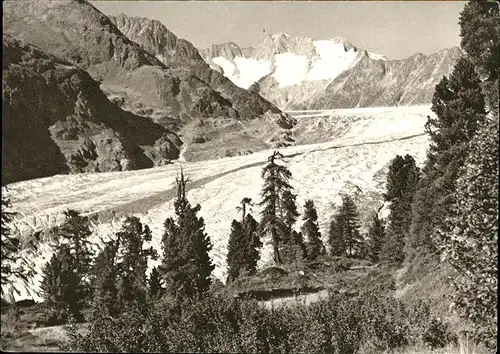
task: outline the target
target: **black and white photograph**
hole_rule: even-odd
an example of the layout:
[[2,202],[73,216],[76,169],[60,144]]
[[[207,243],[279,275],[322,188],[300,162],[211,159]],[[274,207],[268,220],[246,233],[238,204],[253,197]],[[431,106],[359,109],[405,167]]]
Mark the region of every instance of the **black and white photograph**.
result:
[[173,1],[3,0],[2,97],[1,236],[1,348],[3,352],[152,353],[405,354],[488,354],[497,352],[500,11],[499,1]]

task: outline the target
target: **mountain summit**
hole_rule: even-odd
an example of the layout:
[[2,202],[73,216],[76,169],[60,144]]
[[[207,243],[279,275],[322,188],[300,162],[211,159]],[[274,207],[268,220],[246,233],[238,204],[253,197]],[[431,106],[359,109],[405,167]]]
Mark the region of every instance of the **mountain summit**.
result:
[[[338,36],[325,40],[314,40],[310,38],[295,37],[282,33],[267,36],[257,47],[244,52],[233,44],[231,56],[222,51],[217,52],[208,50],[202,51],[202,56],[214,69],[218,70],[239,86],[258,92],[282,109],[314,109],[362,107],[377,105],[390,106],[404,104],[430,104],[434,87],[443,75],[449,75],[454,62],[460,55],[457,47],[430,55],[412,56],[404,60],[389,60],[383,55],[369,52],[357,47],[344,38]],[[343,80],[348,76],[349,82]]]

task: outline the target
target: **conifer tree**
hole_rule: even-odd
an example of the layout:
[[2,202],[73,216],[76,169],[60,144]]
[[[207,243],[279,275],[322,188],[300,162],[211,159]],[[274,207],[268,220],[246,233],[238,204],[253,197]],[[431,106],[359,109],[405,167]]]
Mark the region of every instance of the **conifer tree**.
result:
[[46,304],[53,312],[52,317],[52,321],[65,322],[71,317],[79,322],[84,319],[81,312],[84,302],[84,297],[82,296],[81,277],[76,271],[75,259],[68,246],[64,245],[58,248],[44,268],[42,273],[41,294]]
[[420,171],[411,155],[405,155],[404,157],[397,155],[391,162],[387,179],[387,192],[385,195],[385,200],[391,203],[389,207],[390,211],[388,219],[387,233],[384,241],[382,245],[381,254],[382,260],[387,260],[392,262],[401,263],[404,259],[405,255],[404,250],[405,245],[408,240],[412,214],[411,208],[415,191],[416,191],[420,176]]
[[[64,212],[66,219],[63,225],[55,230],[55,234],[57,237],[54,247],[55,254],[44,270],[44,277],[42,289],[47,299],[47,303],[55,310],[58,317],[66,319],[69,313],[77,320],[82,320],[80,311],[83,305],[88,298],[90,293],[90,285],[92,254],[91,243],[88,238],[91,234],[88,217],[82,216],[77,212],[73,210],[68,210]],[[62,289],[55,289],[58,285]],[[59,275],[57,271],[61,272]]]
[[498,2],[481,0],[483,1],[469,1],[461,12],[459,21],[460,27],[461,47],[467,54],[483,81],[483,91],[487,99],[488,106],[490,111],[498,113],[499,92],[498,87],[500,60],[500,14]]
[[453,199],[459,168],[463,166],[465,157],[467,153],[467,144],[475,134],[479,125],[486,120],[485,101],[481,86],[481,82],[475,70],[474,66],[468,58],[464,57],[457,62],[449,79],[444,77],[437,86],[432,102],[432,111],[436,114],[435,118],[427,117],[426,130],[429,134],[431,142],[423,172],[423,177],[415,197],[411,228],[411,245],[415,248],[424,247],[433,251],[433,231],[439,227],[449,214]]
[[211,282],[210,275],[214,268],[209,256],[212,245],[209,237],[204,230],[205,225],[203,218],[196,216],[202,206],[192,207],[186,196],[186,180],[182,171],[177,181],[177,197],[174,203],[176,213],[175,218],[168,218],[165,222],[165,232],[162,239],[163,256],[162,263],[159,268],[160,273],[172,295],[178,298],[201,298],[208,292]]
[[260,251],[262,244],[258,230],[259,228],[259,223],[255,220],[251,214],[247,214],[244,221],[243,226],[245,236],[248,241],[248,252],[247,252],[245,269],[248,274],[252,275],[256,273],[258,260],[260,259]]
[[116,260],[118,241],[113,241],[107,242],[102,250],[97,254],[92,271],[92,286],[93,292],[91,304],[94,318],[97,318],[101,316],[116,316],[119,312],[119,307],[117,302],[118,298],[117,279],[117,267]]
[[369,258],[374,262],[378,262],[380,259],[380,255],[385,236],[385,228],[384,221],[379,218],[378,213],[374,212],[372,218],[371,222],[369,226],[368,235],[369,249],[368,254],[369,252]]
[[273,247],[273,257],[275,264],[283,264],[279,249],[283,239],[287,239],[288,235],[288,228],[284,219],[284,212],[281,199],[284,192],[292,189],[289,180],[291,177],[291,173],[286,166],[278,164],[275,161],[284,158],[279,152],[275,151],[268,159],[269,162],[264,167],[262,171],[262,177],[264,180],[264,185],[261,194],[261,201],[259,205],[263,207],[260,226],[263,234],[271,236]]
[[329,235],[328,241],[330,248],[330,254],[333,256],[343,256],[346,252],[346,246],[343,237],[343,231],[342,233],[343,225],[343,218],[340,209],[334,216],[330,222]]
[[134,216],[130,216],[125,219],[122,225],[122,229],[117,233],[117,239],[120,243],[120,252],[117,266],[119,270],[118,277],[118,300],[122,309],[127,310],[132,308],[141,309],[145,306],[148,292],[148,287],[146,274],[148,259],[156,256],[155,252],[151,247],[147,249],[143,249],[144,243],[151,241],[151,232],[148,226],[142,224],[138,218]]
[[[259,227],[259,223],[255,220],[251,213],[251,208],[253,205],[251,198],[243,198],[241,202],[242,206],[237,208],[237,210],[242,212],[242,217],[241,221],[246,241],[246,246],[247,250],[244,270],[250,275],[255,274],[257,267],[257,263],[260,258],[260,248],[262,247],[262,243],[260,239]],[[250,212],[247,212],[247,208],[250,208]]]
[[325,253],[325,248],[321,239],[321,234],[319,230],[318,220],[318,216],[314,204],[313,200],[306,200],[304,207],[304,214],[303,218],[304,222],[301,229],[302,233],[307,239],[307,255],[310,260],[314,260],[320,255]]
[[293,228],[297,220],[299,215],[296,202],[296,195],[288,189],[282,193],[281,202],[283,213],[283,218],[286,229],[281,238],[280,254],[282,259],[285,263],[294,263],[302,261],[305,256],[305,247],[302,235],[296,232]]
[[[19,279],[25,282],[29,281],[34,274],[33,266],[29,259],[29,251],[26,256],[20,256],[21,246],[18,236],[14,235],[11,228],[11,224],[16,213],[12,212],[10,200],[7,195],[6,187],[2,187],[1,204],[1,293],[5,294],[4,289],[7,284],[12,285],[11,290],[18,291],[15,287],[15,279]],[[24,246],[24,250],[35,250],[34,243],[35,239],[31,238]]]
[[66,218],[64,224],[54,232],[58,238],[56,242],[56,248],[63,243],[67,244],[72,253],[75,258],[76,271],[80,274],[82,278],[87,278],[91,269],[93,253],[91,246],[92,244],[89,238],[92,234],[90,227],[90,222],[88,216],[83,216],[75,210],[67,210],[63,212]]
[[159,272],[157,267],[154,267],[151,272],[149,278],[149,298],[154,300],[155,299],[161,297],[163,292],[163,289],[161,285],[161,280]]
[[[460,315],[472,321],[476,328],[475,335],[494,351],[496,347],[497,317],[498,247],[498,166],[499,142],[498,73],[500,65],[500,15],[498,2],[469,1],[460,15],[461,44],[482,80],[481,84],[489,113],[483,124],[478,118],[478,130],[466,145],[466,157],[458,173],[454,191],[449,198],[453,204],[443,222],[436,226],[434,234],[437,245],[456,272],[451,281],[455,285],[454,304]],[[463,91],[470,89],[469,82],[463,81]]]
[[478,334],[492,348],[496,342],[497,308],[498,257],[498,215],[499,161],[499,124],[497,115],[479,131],[477,135],[470,143],[470,153],[457,183],[456,199],[450,216],[439,230],[440,249],[457,272],[453,279],[456,291],[454,295],[454,303],[462,316],[471,320],[477,327]]
[[362,242],[362,239],[359,230],[359,214],[356,206],[353,200],[349,195],[345,195],[342,199],[343,203],[341,208],[342,218],[342,230],[344,243],[346,244],[346,252],[348,256],[353,256],[359,251],[359,247]]
[[233,219],[231,227],[231,232],[229,237],[228,246],[227,262],[228,272],[227,283],[234,281],[240,274],[245,267],[247,261],[248,253],[249,249],[245,233],[243,227],[241,223]]
[[227,257],[228,273],[227,281],[230,282],[234,280],[243,273],[252,274],[256,273],[257,264],[262,244],[258,232],[258,224],[251,214],[247,212],[247,206],[252,206],[251,198],[243,198],[241,202],[241,208],[239,205],[236,209],[242,212],[242,217],[241,222],[233,220],[231,227],[231,231],[228,243],[228,253]]

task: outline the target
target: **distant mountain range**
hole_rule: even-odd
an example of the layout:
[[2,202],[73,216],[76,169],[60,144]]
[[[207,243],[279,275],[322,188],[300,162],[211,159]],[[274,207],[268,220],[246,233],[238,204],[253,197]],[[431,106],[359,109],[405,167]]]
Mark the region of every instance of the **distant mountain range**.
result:
[[455,61],[462,55],[458,47],[443,50],[437,53],[429,55],[416,54],[404,60],[389,60],[383,55],[372,53],[358,48],[343,38],[338,37],[328,40],[314,40],[310,38],[293,37],[283,33],[271,35],[255,48],[241,48],[233,42],[215,45],[200,52],[207,63],[215,70],[219,71],[239,86],[259,93],[282,109],[322,109],[427,104],[431,102],[435,86],[444,75],[449,75]]

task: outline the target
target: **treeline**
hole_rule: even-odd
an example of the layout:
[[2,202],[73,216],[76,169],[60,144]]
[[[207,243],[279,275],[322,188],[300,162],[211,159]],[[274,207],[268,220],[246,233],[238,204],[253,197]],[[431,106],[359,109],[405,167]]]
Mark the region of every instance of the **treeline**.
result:
[[[63,323],[73,320],[79,322],[84,320],[82,310],[90,307],[92,314],[115,316],[127,309],[144,307],[149,300],[160,298],[164,295],[178,299],[183,298],[200,299],[210,290],[211,276],[214,267],[209,256],[212,246],[210,238],[206,233],[204,219],[198,216],[200,205],[192,206],[186,196],[186,180],[182,170],[177,180],[177,194],[174,204],[175,216],[165,219],[161,253],[146,244],[151,241],[151,230],[137,218],[131,215],[125,219],[119,231],[96,252],[90,240],[92,236],[89,218],[71,210],[65,211],[66,222],[53,231],[53,255],[44,268],[40,293],[51,310],[50,323]],[[304,205],[303,222],[299,232],[294,227],[300,216],[294,192],[289,180],[292,176],[279,152],[274,152],[262,171],[263,185],[260,204],[262,211],[259,223],[251,214],[252,200],[245,197],[237,208],[241,213],[241,220],[232,220],[228,246],[227,259],[228,273],[227,282],[231,282],[243,275],[252,275],[256,273],[263,239],[268,236],[272,242],[275,266],[292,265],[298,268],[327,254],[318,225],[318,215],[313,200],[307,200]],[[375,211],[368,235],[362,235],[360,231],[359,214],[353,199],[347,195],[343,196],[341,206],[332,217],[329,230],[328,243],[330,255],[361,258],[378,262],[385,260],[392,262],[400,261],[403,250],[402,233],[407,222],[407,205],[410,201],[419,171],[412,156],[396,156],[390,167],[386,200],[391,201],[391,212],[387,229]],[[160,264],[147,275],[149,260],[159,260]],[[11,214],[5,213],[4,218],[10,218]]]

